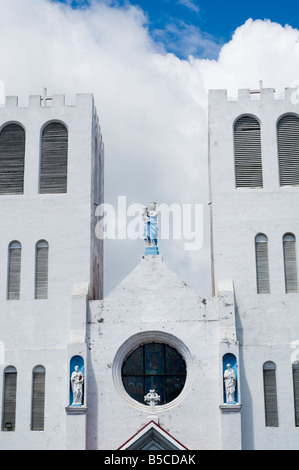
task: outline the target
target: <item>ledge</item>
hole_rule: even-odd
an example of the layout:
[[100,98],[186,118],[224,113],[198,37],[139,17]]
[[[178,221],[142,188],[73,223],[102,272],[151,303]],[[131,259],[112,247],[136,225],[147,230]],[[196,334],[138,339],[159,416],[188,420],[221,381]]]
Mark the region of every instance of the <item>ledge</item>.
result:
[[241,404],[222,404],[224,405],[220,405],[219,407],[222,412],[239,412],[241,410],[242,406]]
[[81,415],[86,413],[88,408],[86,407],[88,406],[80,406],[74,407],[76,406],[67,406],[65,409],[67,414],[74,415]]

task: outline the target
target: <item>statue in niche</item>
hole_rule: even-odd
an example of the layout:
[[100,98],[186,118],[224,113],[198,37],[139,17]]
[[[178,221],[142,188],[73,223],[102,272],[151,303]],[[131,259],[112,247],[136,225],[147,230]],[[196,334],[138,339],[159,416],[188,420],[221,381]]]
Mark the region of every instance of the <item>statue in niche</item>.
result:
[[81,405],[82,407],[83,395],[83,375],[81,371],[79,371],[79,367],[80,366],[76,365],[71,375],[71,384],[73,395],[73,401],[71,406],[76,406]]
[[224,377],[226,396],[226,403],[235,403],[236,380],[236,376],[234,370],[232,369],[230,364],[227,364],[227,369],[224,373]]
[[158,230],[158,225],[157,218],[158,216],[157,203],[153,202],[150,205],[150,210],[145,206],[142,213],[142,217],[144,222],[144,239],[147,247],[153,247],[157,246]]

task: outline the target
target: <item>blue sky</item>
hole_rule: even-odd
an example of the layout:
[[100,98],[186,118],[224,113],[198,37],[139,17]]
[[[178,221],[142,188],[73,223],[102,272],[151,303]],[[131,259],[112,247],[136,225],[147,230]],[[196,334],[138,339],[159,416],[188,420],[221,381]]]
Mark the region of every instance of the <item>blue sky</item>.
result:
[[[182,58],[186,58],[190,55],[197,57],[210,59],[217,58],[220,49],[223,44],[231,39],[234,32],[239,26],[243,25],[248,18],[265,20],[269,19],[284,26],[288,24],[294,28],[299,28],[299,15],[298,0],[285,0],[284,2],[255,0],[248,2],[237,0],[224,1],[196,0],[130,0],[94,0],[103,1],[116,7],[131,4],[140,7],[144,12],[148,20],[147,26],[154,41],[162,45],[167,52],[171,52]],[[91,0],[51,0],[71,4],[75,8],[89,7]]]

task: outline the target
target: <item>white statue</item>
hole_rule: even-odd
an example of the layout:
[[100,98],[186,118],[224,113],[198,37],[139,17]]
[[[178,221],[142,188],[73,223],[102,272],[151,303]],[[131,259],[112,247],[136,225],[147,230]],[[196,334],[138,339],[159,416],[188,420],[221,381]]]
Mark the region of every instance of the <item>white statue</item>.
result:
[[226,394],[226,403],[235,403],[236,380],[236,376],[234,370],[232,369],[230,364],[227,364],[227,369],[224,373],[224,378]]
[[83,395],[83,374],[79,371],[79,367],[77,364],[71,376],[71,384],[73,395],[73,399],[72,406],[77,405],[82,405]]

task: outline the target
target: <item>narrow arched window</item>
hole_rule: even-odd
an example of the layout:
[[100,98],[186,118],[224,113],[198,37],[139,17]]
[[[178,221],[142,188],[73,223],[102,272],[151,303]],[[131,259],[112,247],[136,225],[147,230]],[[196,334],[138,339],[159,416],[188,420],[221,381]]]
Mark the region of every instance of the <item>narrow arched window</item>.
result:
[[48,260],[49,244],[44,240],[40,240],[36,245],[36,261],[35,284],[35,299],[48,299]]
[[296,250],[296,240],[294,234],[286,234],[283,238],[283,249],[284,261],[285,283],[285,287],[286,293],[298,292],[297,273]]
[[274,362],[266,362],[263,367],[264,391],[265,415],[265,423],[267,427],[279,427],[278,414],[277,396],[276,377],[276,366]]
[[257,294],[265,294],[270,293],[269,266],[268,257],[268,240],[267,236],[263,234],[256,235],[255,242],[256,266]]
[[16,403],[17,381],[17,371],[14,367],[10,366],[5,368],[4,372],[3,393],[3,400],[2,423],[2,431],[14,431],[16,423]]
[[8,274],[8,278],[7,299],[10,300],[20,300],[20,292],[21,270],[21,244],[17,241],[13,241],[15,242],[10,243],[9,248]]
[[278,150],[279,163],[280,185],[285,186],[299,185],[299,117],[294,115],[286,115],[279,120],[277,126]]
[[260,125],[257,119],[251,116],[243,116],[236,121],[234,127],[234,139],[235,161],[235,168],[236,188],[263,188],[262,158],[261,149],[261,138]]
[[299,363],[296,363],[292,365],[293,377],[293,382],[294,400],[295,422],[295,426],[299,428]]
[[67,177],[68,155],[68,132],[65,126],[59,122],[51,122],[42,130],[41,145],[40,178],[40,194],[63,193],[67,193]]
[[32,400],[31,423],[31,431],[44,431],[44,419],[45,397],[45,368],[42,366],[37,366],[33,369],[32,378]]
[[24,184],[24,171],[25,149],[25,131],[21,126],[15,123],[13,123],[5,126],[0,133],[0,194],[4,195],[7,194],[23,194]]

